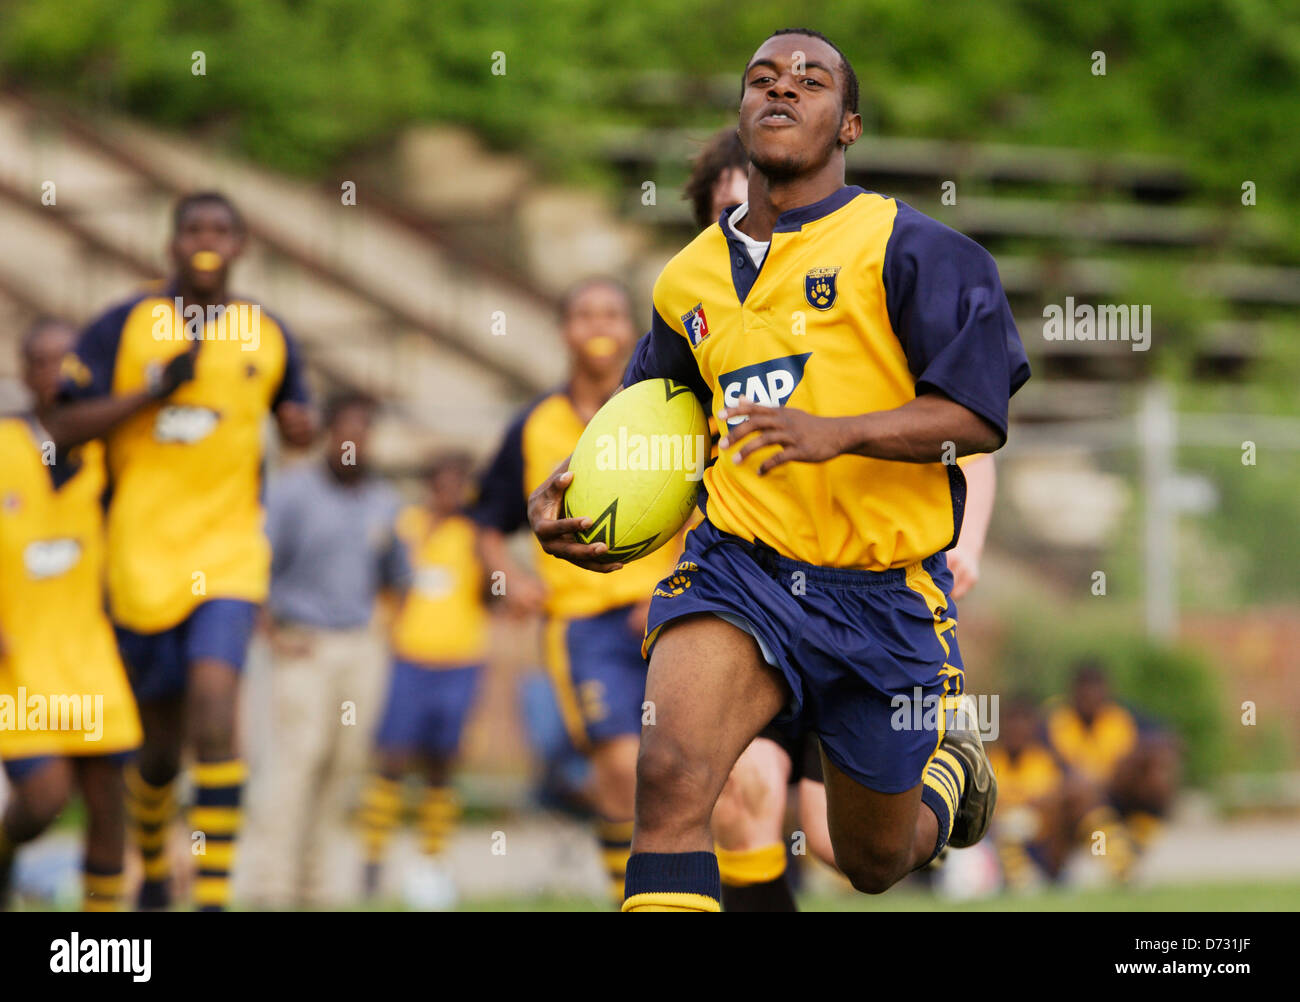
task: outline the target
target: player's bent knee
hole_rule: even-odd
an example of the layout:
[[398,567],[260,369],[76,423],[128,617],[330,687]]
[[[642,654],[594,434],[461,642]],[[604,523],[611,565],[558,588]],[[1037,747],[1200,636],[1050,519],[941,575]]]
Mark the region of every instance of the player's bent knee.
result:
[[659,732],[648,731],[642,740],[636,768],[636,796],[638,825],[644,829],[653,829],[672,823],[681,825],[708,824],[712,806],[711,795],[714,785],[708,764],[693,758],[682,745]]
[[856,890],[868,894],[884,893],[907,874],[908,852],[875,852],[869,847],[860,847],[851,851],[835,850],[835,865],[841,870]]

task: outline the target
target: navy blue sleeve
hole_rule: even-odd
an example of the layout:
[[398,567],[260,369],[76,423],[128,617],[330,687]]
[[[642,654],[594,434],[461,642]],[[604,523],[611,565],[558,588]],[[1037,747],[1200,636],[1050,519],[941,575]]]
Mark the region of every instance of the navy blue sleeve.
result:
[[706,412],[711,412],[712,391],[704,381],[685,338],[672,329],[654,309],[651,330],[639,340],[624,376],[623,385],[628,386],[647,379],[668,378],[689,386],[700,401]]
[[129,314],[142,297],[137,297],[108,310],[93,321],[81,334],[71,354],[63,360],[59,398],[63,401],[78,401],[111,395],[117,355],[124,325]]
[[525,424],[532,411],[531,407],[512,422],[507,429],[500,447],[480,481],[479,495],[467,512],[470,518],[482,527],[509,534],[527,525],[527,493],[524,483],[523,433]]
[[272,411],[283,402],[306,404],[310,402],[310,393],[306,379],[305,366],[295,338],[283,322],[278,317],[273,318],[280,329],[285,343],[286,354],[284,371],[281,382],[271,403]]
[[979,415],[1006,437],[1009,399],[1030,376],[1029,365],[992,257],[977,243],[899,201],[894,227],[886,248],[882,274],[890,322],[903,347],[919,395],[936,390]]

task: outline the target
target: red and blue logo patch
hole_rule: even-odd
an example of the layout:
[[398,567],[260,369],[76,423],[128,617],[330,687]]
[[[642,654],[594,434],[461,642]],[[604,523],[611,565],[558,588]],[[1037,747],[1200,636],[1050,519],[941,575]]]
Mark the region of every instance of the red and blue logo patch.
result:
[[682,315],[681,319],[691,344],[692,348],[697,348],[709,334],[709,328],[701,302],[688,312]]

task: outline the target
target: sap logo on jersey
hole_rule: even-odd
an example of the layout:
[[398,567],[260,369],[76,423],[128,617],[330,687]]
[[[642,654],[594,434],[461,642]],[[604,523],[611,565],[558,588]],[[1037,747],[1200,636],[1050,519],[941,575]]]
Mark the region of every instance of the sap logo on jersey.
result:
[[[719,380],[724,407],[734,406],[742,398],[764,406],[783,406],[803,378],[806,364],[812,353],[803,354],[774,359],[751,365],[720,375]],[[728,425],[733,426],[743,422],[745,417],[728,418]]]

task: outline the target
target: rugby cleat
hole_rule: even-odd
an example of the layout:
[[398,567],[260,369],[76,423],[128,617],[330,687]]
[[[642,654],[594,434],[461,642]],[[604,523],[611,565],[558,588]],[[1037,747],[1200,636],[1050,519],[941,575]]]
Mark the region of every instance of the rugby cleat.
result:
[[997,783],[978,730],[978,719],[975,701],[969,694],[960,698],[957,709],[953,716],[953,726],[945,732],[940,745],[960,759],[966,770],[967,780],[947,844],[954,848],[966,848],[979,842],[988,830],[997,800]]

